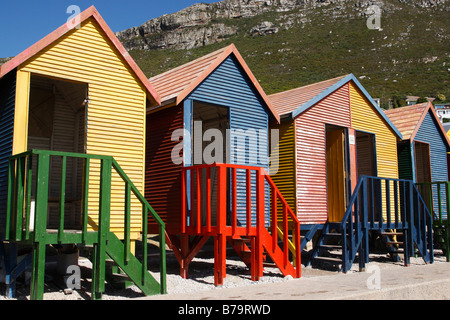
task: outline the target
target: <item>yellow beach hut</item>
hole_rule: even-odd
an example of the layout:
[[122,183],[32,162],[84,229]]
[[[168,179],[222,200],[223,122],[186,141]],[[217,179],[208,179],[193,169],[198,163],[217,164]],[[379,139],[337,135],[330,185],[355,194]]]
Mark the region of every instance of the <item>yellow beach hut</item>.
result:
[[[109,250],[106,243],[113,243],[111,234],[125,241],[124,255],[130,260],[134,240],[140,239],[143,228],[143,202],[149,212],[149,205],[143,201],[144,185],[146,110],[149,106],[159,106],[160,98],[147,79],[93,5],[73,19],[74,25],[68,22],[0,67],[0,210],[3,235],[6,240],[33,244],[34,253],[33,270],[32,296],[42,298],[42,267],[45,244],[94,244],[100,268],[104,267],[105,252]],[[101,275],[97,286],[93,285],[94,296],[99,296],[104,286]]]

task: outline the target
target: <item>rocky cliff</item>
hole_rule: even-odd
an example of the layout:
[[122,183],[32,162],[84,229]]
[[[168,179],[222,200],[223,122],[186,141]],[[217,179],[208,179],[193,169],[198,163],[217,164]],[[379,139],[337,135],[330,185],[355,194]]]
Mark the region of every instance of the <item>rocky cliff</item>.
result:
[[[158,49],[190,49],[219,42],[240,32],[248,32],[254,35],[261,35],[277,33],[280,28],[288,29],[297,22],[304,23],[307,19],[308,11],[313,10],[318,7],[333,5],[338,11],[341,3],[353,2],[355,9],[354,15],[364,15],[363,9],[370,5],[379,4],[383,6],[383,10],[389,10],[391,6],[380,0],[366,0],[360,1],[338,0],[225,0],[209,4],[202,3],[191,6],[176,13],[165,15],[148,21],[140,26],[115,33],[128,50],[133,49],[149,50]],[[262,21],[248,30],[241,30],[231,21],[242,18],[249,18],[261,15],[268,12],[286,12],[287,19],[282,19],[278,25],[268,21]],[[420,7],[429,7],[445,3],[447,0],[397,0],[398,2]],[[302,14],[292,14],[288,12],[300,8],[306,11]],[[337,10],[333,15],[339,14]]]

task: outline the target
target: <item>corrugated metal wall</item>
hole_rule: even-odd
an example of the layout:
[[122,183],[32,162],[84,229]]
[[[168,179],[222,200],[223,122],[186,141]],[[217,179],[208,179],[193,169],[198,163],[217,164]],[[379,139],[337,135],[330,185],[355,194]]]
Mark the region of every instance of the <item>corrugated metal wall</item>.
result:
[[414,176],[412,167],[412,163],[411,144],[407,141],[403,141],[398,143],[398,150],[399,172],[399,178],[402,179],[410,180],[414,180]]
[[[146,148],[145,197],[161,218],[166,223],[166,227],[169,232],[178,233],[181,219],[181,165],[177,165],[173,163],[171,155],[173,149],[180,142],[176,141],[172,141],[172,134],[175,130],[183,128],[183,107],[176,106],[164,110],[149,114],[147,118]],[[155,231],[157,226],[150,221],[149,230]]]
[[[376,110],[362,92],[351,82],[350,87],[351,110],[352,116],[352,128],[356,130],[374,134],[376,146],[376,171],[378,177],[399,179],[397,145],[398,139],[394,131],[390,128],[388,124]],[[395,197],[391,187],[391,203],[395,203]],[[386,220],[386,207],[383,202],[383,215]],[[382,188],[382,194],[385,194],[385,186],[383,183]],[[392,211],[392,216],[395,214]]]
[[[271,163],[278,163],[278,170],[276,174],[272,176],[272,179],[293,211],[296,212],[296,161],[295,146],[295,123],[292,119],[284,122],[279,125],[271,125],[271,129],[279,129],[279,143],[271,146]],[[278,214],[280,216],[282,207],[281,209],[280,207]]]
[[12,153],[14,122],[14,111],[16,79],[16,72],[12,72],[0,80],[0,233],[2,233],[3,235],[6,216],[6,206],[8,175],[8,160]]
[[[268,111],[264,106],[263,102],[235,58],[230,56],[215,70],[189,95],[188,99],[190,99],[223,106],[230,108],[230,140],[235,142],[235,147],[230,150],[229,162],[233,164],[268,167],[269,163],[268,134],[268,122],[269,120]],[[238,222],[245,226],[246,199],[245,198],[245,173],[239,169],[237,179],[238,183],[237,187],[238,197]],[[252,205],[252,213],[256,212],[255,207],[256,199],[255,188],[253,188]],[[266,203],[267,221],[269,216],[269,195],[267,195]],[[249,135],[251,139],[256,138],[258,142],[254,144],[248,143]],[[240,144],[239,141],[248,141],[245,143]],[[257,138],[252,134],[256,132]],[[257,130],[263,130],[261,133]]]
[[[146,94],[139,81],[135,78],[134,74],[119,56],[112,45],[96,23],[92,20],[86,20],[79,29],[75,29],[57,41],[53,45],[19,68],[23,71],[30,72],[89,84],[89,105],[87,125],[87,153],[94,154],[111,155],[115,157],[118,162],[140,191],[144,193],[145,128]],[[111,215],[111,230],[120,236],[123,219],[123,186],[119,182],[118,176],[113,176],[113,196]],[[92,220],[91,226],[95,228],[98,215],[98,202],[93,199],[98,199],[98,189],[99,183],[92,180],[90,191],[90,209],[89,213]],[[138,237],[140,229],[140,224],[141,211],[140,206],[133,198],[132,207],[132,236]],[[91,173],[99,176],[99,164],[93,164]]]
[[351,110],[352,118],[352,128],[359,131],[369,132],[375,134],[376,138],[377,168],[378,176],[386,178],[398,178],[397,138],[394,132],[382,118],[370,103],[354,84],[350,83]]
[[[448,181],[447,154],[447,147],[439,130],[435,119],[431,115],[431,111],[428,111],[428,113],[425,117],[413,141],[419,141],[429,143],[431,168],[431,179],[433,182],[442,181]],[[435,207],[434,210],[438,213],[438,193],[435,187],[433,194]],[[441,198],[445,200],[445,188],[442,188],[441,193]],[[447,212],[445,201],[442,201],[442,207],[443,212]]]
[[432,181],[447,181],[448,177],[447,166],[447,148],[444,139],[441,135],[438,129],[436,121],[431,117],[430,110],[425,117],[414,139],[415,141],[419,141],[429,143],[430,147],[431,169],[432,177]]
[[351,126],[350,115],[349,86],[346,84],[324,99],[300,115],[296,119],[297,167],[297,214],[299,219],[302,224],[316,224],[325,223],[328,218],[327,193],[326,158],[326,150],[325,145],[326,139],[325,128],[325,124],[335,125],[348,128]]

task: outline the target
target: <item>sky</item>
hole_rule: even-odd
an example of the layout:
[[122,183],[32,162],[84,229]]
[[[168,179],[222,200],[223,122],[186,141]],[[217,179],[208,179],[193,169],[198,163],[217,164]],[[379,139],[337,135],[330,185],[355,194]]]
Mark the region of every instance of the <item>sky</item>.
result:
[[22,0],[18,1],[0,0],[0,5],[2,16],[0,20],[0,58],[15,56],[62,25],[73,15],[72,11],[67,12],[68,6],[75,5],[82,11],[93,5],[95,6],[113,32],[121,31],[142,24],[147,21],[165,14],[173,13],[199,2],[212,3],[220,0],[142,0]]

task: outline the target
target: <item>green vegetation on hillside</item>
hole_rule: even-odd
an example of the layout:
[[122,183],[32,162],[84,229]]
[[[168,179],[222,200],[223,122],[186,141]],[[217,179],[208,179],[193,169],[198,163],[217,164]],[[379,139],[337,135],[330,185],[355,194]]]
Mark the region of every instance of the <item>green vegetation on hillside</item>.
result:
[[[353,73],[374,98],[381,98],[382,106],[387,108],[389,99],[401,101],[408,95],[435,97],[439,95],[450,97],[449,75],[450,65],[449,40],[449,13],[442,7],[425,9],[403,4],[392,0],[384,1],[395,5],[395,9],[383,10],[381,21],[381,30],[369,30],[366,25],[366,18],[351,3],[341,4],[337,7],[333,5],[312,9],[298,9],[282,13],[271,12],[251,18],[219,21],[237,26],[240,31],[237,35],[228,38],[219,43],[190,50],[157,50],[149,51],[133,50],[129,52],[149,78],[150,77],[202,56],[229,44],[234,43],[267,93],[271,94],[346,74]],[[281,30],[275,35],[255,36],[250,35],[249,30],[263,21],[273,21]],[[287,31],[281,23],[286,23],[289,19],[295,21]],[[308,22],[300,22],[300,17],[307,18]]]

